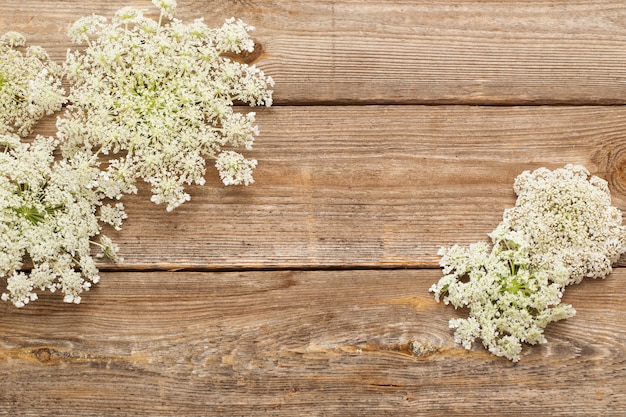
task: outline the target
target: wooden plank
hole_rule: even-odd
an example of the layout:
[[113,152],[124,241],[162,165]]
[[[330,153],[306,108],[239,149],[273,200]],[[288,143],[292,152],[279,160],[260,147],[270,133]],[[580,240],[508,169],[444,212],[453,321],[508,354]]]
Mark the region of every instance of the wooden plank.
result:
[[[109,234],[120,244],[125,263],[118,265],[124,269],[181,269],[373,267],[436,267],[438,247],[484,240],[500,221],[504,209],[514,205],[513,179],[524,170],[546,166],[553,169],[569,163],[581,164],[609,181],[615,206],[626,211],[626,110],[622,107],[511,107],[418,106],[277,107],[258,111],[257,119],[261,134],[249,156],[259,159],[255,183],[247,187],[223,187],[213,167],[208,168],[206,186],[190,188],[192,199],[171,213],[149,202],[150,190],[143,185],[138,195],[125,198],[129,216],[122,232]],[[41,131],[54,133],[50,119]]]
[[[276,79],[275,100],[278,104],[327,103],[393,103],[548,104],[553,103],[624,104],[626,95],[626,4],[619,0],[585,1],[524,1],[498,0],[477,2],[442,0],[424,2],[367,0],[312,1],[304,0],[282,1],[206,1],[180,0],[177,14],[183,21],[203,16],[210,25],[220,25],[226,17],[236,16],[257,27],[254,36],[261,46],[255,62]],[[64,59],[69,44],[66,32],[69,25],[79,17],[93,13],[110,16],[122,6],[131,5],[154,10],[147,0],[96,0],[88,2],[77,0],[5,0],[0,18],[0,31],[15,30],[24,32],[31,42],[46,47],[57,61]]]
[[626,414],[626,342],[624,268],[604,280],[586,281],[565,291],[565,302],[572,303],[579,313],[573,318],[549,325],[546,333],[548,344],[525,348],[518,364],[488,354],[481,346],[468,351],[455,345],[446,321],[463,313],[434,302],[427,288],[440,277],[440,271],[366,271],[202,273],[107,273],[81,305],[64,305],[58,296],[46,296],[21,311],[0,302],[0,414],[27,416],[157,415],[166,416],[268,415],[283,416],[306,415],[335,416],[380,415],[486,415],[617,416]]

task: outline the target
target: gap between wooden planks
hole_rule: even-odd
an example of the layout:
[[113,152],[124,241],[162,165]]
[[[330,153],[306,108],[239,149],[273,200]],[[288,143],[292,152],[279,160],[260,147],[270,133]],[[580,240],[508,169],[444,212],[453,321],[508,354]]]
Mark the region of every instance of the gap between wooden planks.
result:
[[149,409],[151,414],[187,416],[258,415],[291,416],[313,411],[326,416],[365,415],[560,415],[620,415],[626,412],[626,354],[623,347],[626,342],[624,269],[620,269],[604,280],[589,280],[566,289],[564,300],[579,310],[576,317],[547,326],[548,344],[524,348],[519,364],[492,356],[479,347],[467,351],[455,344],[447,320],[466,313],[435,303],[427,288],[440,277],[439,271],[259,271],[224,273],[104,273],[102,282],[85,296],[83,305],[61,305],[56,296],[47,294],[22,311],[0,303],[0,324],[3,334],[0,344],[0,410],[26,411],[28,415],[141,415]]

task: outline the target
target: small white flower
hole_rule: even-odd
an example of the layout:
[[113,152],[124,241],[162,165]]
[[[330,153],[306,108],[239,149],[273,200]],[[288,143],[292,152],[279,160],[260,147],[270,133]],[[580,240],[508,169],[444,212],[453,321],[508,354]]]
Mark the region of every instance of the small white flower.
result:
[[19,47],[25,45],[26,39],[23,34],[13,31],[9,31],[0,37],[0,44],[6,45],[10,48]]
[[130,24],[134,24],[142,22],[143,18],[143,12],[140,10],[133,7],[124,7],[115,13],[113,20],[114,23],[126,25]]
[[84,17],[79,19],[70,26],[68,33],[72,42],[79,44],[89,41],[89,37],[102,29],[106,23],[106,18],[94,14],[94,15]]
[[[57,142],[53,139],[39,136],[30,144],[21,143],[16,135],[0,135],[0,278],[7,278],[7,291],[2,294],[2,299],[20,307],[37,298],[35,290],[61,291],[66,302],[80,303],[80,293],[87,290],[99,280],[98,271],[91,255],[91,245],[101,246],[110,259],[117,260],[117,248],[108,237],[102,236],[100,245],[90,240],[101,231],[96,213],[106,195],[97,188],[97,180],[100,172],[91,159],[82,154],[76,154],[68,160],[55,161],[54,154]],[[103,215],[117,227],[126,216],[119,202],[115,207],[105,206]],[[25,258],[30,258],[33,268],[29,274],[20,271]]]
[[107,204],[100,206],[100,220],[104,223],[112,225],[116,230],[120,231],[123,221],[127,216],[124,210],[124,207],[122,203],[118,203],[114,206]]
[[[115,262],[121,262],[123,259],[118,256],[119,246],[112,241],[108,236],[102,235],[100,239],[99,245],[101,249],[101,253],[97,256],[101,258],[106,258],[111,260]],[[96,277],[96,280],[91,280],[95,283],[97,283],[100,277]]]
[[[136,181],[140,178],[152,186],[152,201],[158,204],[164,203],[170,211],[191,198],[184,188],[188,184],[205,184],[206,159],[214,159],[225,184],[252,184],[252,171],[257,161],[249,161],[231,149],[241,147],[249,150],[259,132],[254,123],[254,113],[242,114],[234,111],[232,103],[241,102],[255,105],[271,105],[273,80],[255,67],[240,63],[224,54],[253,49],[254,44],[246,32],[252,28],[238,20],[230,19],[219,29],[209,29],[200,18],[187,25],[175,18],[165,25],[147,18],[130,8],[124,8],[117,13],[111,24],[107,24],[105,19],[94,16],[79,20],[73,27],[73,37],[78,41],[92,39],[85,50],[68,52],[65,70],[71,82],[70,102],[63,117],[57,120],[58,136],[63,141],[62,154],[67,157],[77,152],[95,152],[115,156],[110,159],[108,168],[99,180],[99,186],[110,197],[118,197],[125,193],[136,191]],[[171,0],[153,0],[154,4],[161,10],[161,16],[172,18],[177,3]]]
[[176,0],[152,0],[152,2],[161,12],[164,15],[171,19],[173,18],[176,8],[177,4]]
[[242,21],[233,17],[226,20],[225,24],[219,29],[219,35],[216,40],[216,46],[219,51],[225,52],[240,53],[244,51],[253,52],[254,48],[254,43],[249,37],[248,32],[253,31],[255,27],[247,25]]
[[216,161],[216,167],[224,184],[227,185],[239,185],[241,184],[248,185],[254,182],[252,176],[252,172],[257,164],[257,160],[248,160],[243,157],[243,155],[233,151],[225,151],[219,155]]
[[45,50],[38,46],[31,46],[27,48],[24,54],[13,48],[24,45],[26,39],[17,32],[9,32],[0,37],[0,109],[0,134],[9,133],[16,133],[22,136],[27,136],[31,131],[35,123],[44,116],[59,110],[65,101],[65,92],[61,85],[61,67],[50,61]]
[[31,301],[37,300],[37,295],[33,291],[33,283],[24,272],[14,272],[7,280],[7,290],[10,293],[2,293],[2,300],[6,301],[10,300],[15,306],[19,308],[23,307]]

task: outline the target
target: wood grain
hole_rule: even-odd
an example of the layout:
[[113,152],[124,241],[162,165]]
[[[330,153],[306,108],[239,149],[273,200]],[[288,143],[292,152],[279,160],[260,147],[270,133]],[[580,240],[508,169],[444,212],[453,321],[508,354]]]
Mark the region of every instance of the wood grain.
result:
[[[253,35],[260,46],[253,61],[276,79],[275,98],[277,104],[327,103],[498,104],[624,104],[626,95],[626,4],[621,1],[497,1],[435,0],[426,2],[366,0],[311,1],[305,0],[281,1],[258,0],[240,1],[187,1],[179,1],[178,16],[185,21],[203,16],[211,26],[220,26],[227,17],[236,16],[257,27]],[[131,5],[143,8],[153,17],[155,8],[146,0],[55,0],[41,1],[5,0],[0,18],[0,31],[17,30],[25,33],[31,43],[45,46],[55,60],[63,60],[70,44],[66,35],[68,26],[78,18],[93,13],[110,16],[122,6]]]
[[[234,15],[257,27],[253,35],[260,47],[244,60],[258,65],[276,80],[275,107],[256,109],[261,134],[249,156],[260,160],[250,187],[223,187],[214,169],[208,168],[206,186],[190,188],[192,200],[171,213],[149,202],[150,190],[142,185],[137,196],[124,197],[129,217],[121,233],[106,231],[120,245],[124,263],[100,265],[103,280],[76,305],[63,304],[58,294],[45,294],[22,310],[0,302],[0,415],[15,416],[398,416],[507,416],[626,416],[626,286],[626,257],[606,280],[587,281],[567,289],[563,300],[577,308],[577,316],[547,327],[548,344],[525,348],[518,364],[490,355],[479,345],[468,352],[455,344],[447,320],[467,314],[434,302],[427,289],[441,277],[436,252],[440,246],[482,240],[499,223],[503,209],[514,205],[513,180],[523,170],[577,163],[608,180],[616,207],[626,210],[626,110],[620,105],[626,103],[626,3],[616,0],[532,1],[233,0],[179,0],[178,16],[186,21],[202,16],[211,27]],[[148,0],[3,0],[0,31],[19,30],[61,62],[70,46],[66,33],[73,20],[94,13],[110,16],[122,6],[134,5],[157,17]],[[54,135],[54,116],[43,120],[37,133]]]
[[524,348],[520,363],[494,357],[478,346],[468,352],[455,344],[447,320],[465,314],[435,302],[427,290],[441,276],[438,271],[397,271],[347,271],[208,273],[107,273],[80,306],[63,305],[58,297],[47,296],[22,311],[0,303],[0,375],[0,415],[108,415],[244,416],[255,415],[293,416],[298,415],[341,416],[376,415],[490,415],[619,416],[626,412],[626,344],[624,269],[603,280],[591,281],[566,289],[565,300],[579,310],[575,317],[547,327],[548,344]]
[[[580,164],[609,181],[614,205],[626,211],[626,110],[622,107],[484,107],[448,106],[300,106],[257,109],[257,120],[261,133],[250,156],[259,159],[255,183],[248,187],[223,187],[213,166],[208,169],[206,186],[190,188],[192,200],[171,213],[149,202],[150,190],[143,186],[138,195],[125,198],[129,216],[122,232],[110,234],[120,245],[125,262],[116,267],[127,269],[174,269],[412,267],[437,267],[439,246],[483,240],[498,225],[504,209],[514,205],[513,179],[524,170],[546,166],[553,169],[569,163]],[[49,124],[43,130],[52,134],[53,126]]]

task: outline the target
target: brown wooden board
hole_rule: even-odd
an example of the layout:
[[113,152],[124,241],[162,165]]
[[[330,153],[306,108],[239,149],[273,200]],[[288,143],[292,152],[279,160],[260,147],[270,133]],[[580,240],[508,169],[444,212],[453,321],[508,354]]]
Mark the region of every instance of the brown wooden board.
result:
[[22,311],[0,303],[0,414],[15,416],[97,415],[248,416],[254,415],[385,416],[408,415],[617,416],[626,414],[626,342],[624,269],[620,269],[604,280],[590,280],[566,289],[564,300],[578,309],[576,317],[547,326],[547,344],[525,347],[518,364],[490,355],[479,345],[468,351],[455,344],[447,320],[467,314],[434,302],[427,288],[440,277],[439,271],[281,271],[226,273],[105,273],[101,283],[85,296],[82,305],[62,305],[55,296],[47,295]]
[[[120,246],[124,261],[117,268],[182,269],[361,267],[437,267],[437,249],[444,245],[465,244],[484,239],[500,222],[503,210],[514,205],[513,179],[525,170],[541,167],[557,168],[569,163],[580,164],[609,181],[614,205],[626,210],[626,109],[622,107],[560,107],[375,106],[302,106],[256,109],[260,134],[249,156],[258,159],[254,185],[223,187],[213,166],[207,168],[207,185],[190,188],[192,200],[170,213],[150,202],[149,186],[142,187],[139,194],[124,199],[129,217],[120,233],[110,235]],[[53,134],[54,128],[52,119],[41,130]]]
[[[622,1],[446,1],[388,1],[366,0],[309,1],[218,0],[200,1],[179,1],[177,16],[186,21],[201,17],[212,26],[220,26],[226,18],[237,16],[258,29],[252,34],[260,46],[250,59],[277,80],[275,102],[287,104],[314,103],[431,103],[514,104],[563,103],[624,104],[626,95],[626,4]],[[80,17],[94,13],[110,17],[122,6],[131,5],[145,9],[150,16],[156,16],[155,9],[149,1],[135,0],[5,0],[0,18],[0,31],[17,30],[26,33],[30,42],[46,47],[54,59],[63,60],[70,43],[66,33],[70,24]]]

